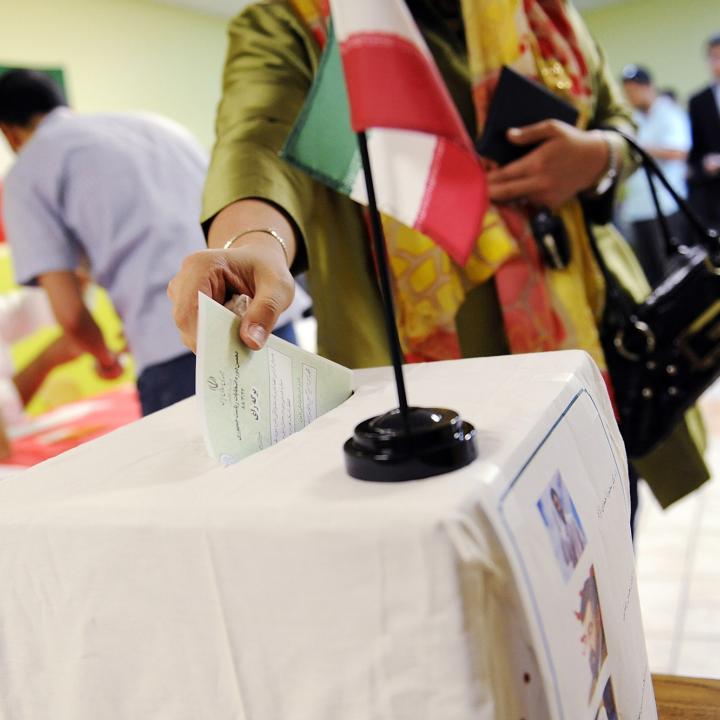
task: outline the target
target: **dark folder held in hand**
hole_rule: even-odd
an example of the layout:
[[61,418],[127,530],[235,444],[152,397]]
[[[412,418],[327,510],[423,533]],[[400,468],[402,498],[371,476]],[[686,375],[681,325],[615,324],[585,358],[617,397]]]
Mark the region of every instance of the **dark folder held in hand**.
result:
[[501,166],[520,158],[536,146],[522,146],[512,144],[507,138],[507,130],[514,127],[522,127],[549,119],[556,119],[575,126],[579,112],[572,105],[555,95],[548,89],[505,66],[502,70],[489,110],[485,128],[482,136],[477,143],[476,148],[479,154],[496,162]]

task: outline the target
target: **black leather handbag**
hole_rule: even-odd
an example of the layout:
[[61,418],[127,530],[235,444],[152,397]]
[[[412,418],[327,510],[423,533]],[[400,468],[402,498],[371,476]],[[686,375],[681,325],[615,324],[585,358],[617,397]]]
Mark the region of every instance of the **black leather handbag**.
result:
[[[606,265],[590,232],[594,251],[607,285],[607,298],[601,333],[601,339],[614,389],[621,430],[629,457],[641,457],[665,440],[687,411],[720,374],[720,240],[717,232],[705,226],[685,200],[676,193],[652,157],[625,133],[621,133],[638,156],[647,175],[665,242],[672,252],[668,274],[643,303],[637,304],[620,285]],[[652,181],[654,175],[674,199],[686,220],[687,230],[684,237],[673,237],[660,207],[655,186]]]

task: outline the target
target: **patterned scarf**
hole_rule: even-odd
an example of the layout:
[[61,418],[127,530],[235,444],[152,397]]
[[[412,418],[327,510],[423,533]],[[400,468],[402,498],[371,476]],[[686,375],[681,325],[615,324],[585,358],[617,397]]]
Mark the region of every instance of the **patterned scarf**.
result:
[[[509,348],[514,353],[571,349],[586,349],[602,369],[606,368],[597,329],[604,299],[604,281],[590,250],[580,203],[573,199],[558,211],[567,230],[571,246],[571,262],[564,270],[550,270],[544,267],[529,225],[528,210],[514,203],[491,206],[485,218],[484,225],[468,263],[459,268],[431,239],[386,216],[383,221],[394,284],[400,334],[408,362],[461,358],[455,319],[468,291],[494,276]],[[460,0],[477,125],[481,133],[502,65],[508,65],[521,74],[538,80],[573,104],[580,112],[580,126],[585,127],[591,110],[592,96],[588,69],[568,18],[565,0]],[[291,0],[296,11],[305,20],[322,46],[328,0]]]

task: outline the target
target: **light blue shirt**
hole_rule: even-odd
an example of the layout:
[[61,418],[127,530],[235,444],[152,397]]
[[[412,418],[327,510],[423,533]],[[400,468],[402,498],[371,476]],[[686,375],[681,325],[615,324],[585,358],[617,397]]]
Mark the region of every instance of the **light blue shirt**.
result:
[[94,280],[107,290],[124,325],[124,330],[139,373],[148,366],[161,363],[186,353],[173,320],[171,303],[166,294],[168,284],[185,256],[206,246],[199,223],[202,188],[207,166],[206,154],[187,132],[172,122],[154,116],[125,114],[77,115],[65,107],[49,113],[20,152],[6,180],[4,192],[4,217],[18,283],[31,284],[48,271],[74,270],[84,256],[88,259]]
[[[635,118],[638,126],[637,140],[640,145],[646,148],[658,148],[688,152],[691,146],[691,133],[688,117],[684,110],[669,98],[659,96],[653,103],[647,114],[637,113]],[[625,185],[626,197],[621,210],[622,217],[627,223],[652,219],[657,215],[649,184],[644,169],[639,169],[628,178]],[[658,164],[674,189],[684,198],[687,194],[686,176],[687,172],[686,163],[681,160],[657,160]],[[669,215],[677,211],[677,205],[668,192],[656,179],[654,184],[658,192],[659,201],[664,214]]]

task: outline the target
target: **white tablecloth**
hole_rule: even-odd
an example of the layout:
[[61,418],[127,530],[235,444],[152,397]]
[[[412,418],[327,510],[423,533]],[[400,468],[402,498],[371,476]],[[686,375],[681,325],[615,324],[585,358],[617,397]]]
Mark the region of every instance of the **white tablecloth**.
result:
[[[230,468],[217,468],[205,454],[193,398],[0,483],[0,717],[10,720],[448,720],[563,717],[572,720],[572,689],[564,686],[550,631],[542,629],[542,593],[523,545],[521,505],[512,500],[532,478],[533,458],[555,438],[578,463],[624,463],[623,449],[598,372],[585,354],[575,352],[406,367],[411,403],[455,408],[477,427],[480,459],[461,471],[438,478],[402,484],[375,484],[350,479],[343,470],[342,445],[357,422],[397,404],[388,370],[358,373],[358,390],[349,401],[285,441]],[[614,475],[607,487],[586,482],[588,502],[576,496],[598,574],[616,698],[629,717],[654,717],[643,645],[636,659],[623,650],[619,623],[632,616],[632,629],[621,633],[642,643],[635,590],[621,574],[629,556],[626,476]],[[581,411],[598,433],[575,436],[572,424],[562,436],[563,419]],[[614,528],[601,529],[601,513],[615,513]],[[581,716],[594,720],[595,707]]]

